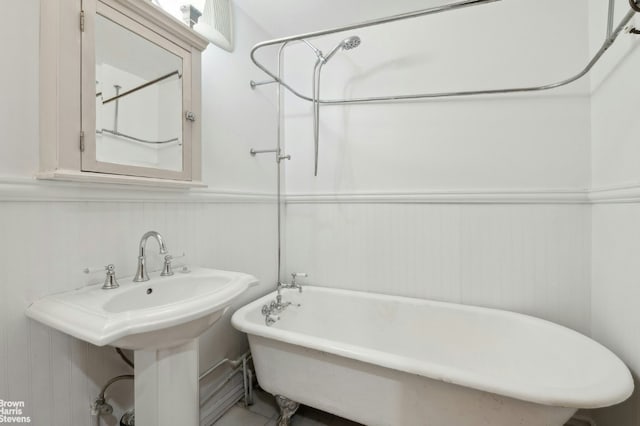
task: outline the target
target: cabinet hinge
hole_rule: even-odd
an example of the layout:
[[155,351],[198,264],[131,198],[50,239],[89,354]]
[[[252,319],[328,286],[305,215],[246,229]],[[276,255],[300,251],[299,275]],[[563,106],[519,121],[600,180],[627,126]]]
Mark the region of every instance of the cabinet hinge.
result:
[[84,10],[81,10],[80,13],[80,31],[83,32],[85,31],[85,14]]
[[80,151],[83,152],[85,151],[85,145],[84,138],[85,140],[85,135],[84,131],[81,131],[80,134]]

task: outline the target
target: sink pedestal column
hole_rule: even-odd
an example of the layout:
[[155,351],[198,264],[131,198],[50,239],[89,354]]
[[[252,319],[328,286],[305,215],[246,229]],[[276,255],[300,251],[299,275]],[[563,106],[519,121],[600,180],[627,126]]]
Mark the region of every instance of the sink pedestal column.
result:
[[193,339],[184,344],[171,348],[155,350],[136,350],[134,354],[135,366],[135,378],[134,382],[135,396],[135,411],[136,423],[142,425],[167,426],[199,426],[199,387],[198,344],[197,340]]

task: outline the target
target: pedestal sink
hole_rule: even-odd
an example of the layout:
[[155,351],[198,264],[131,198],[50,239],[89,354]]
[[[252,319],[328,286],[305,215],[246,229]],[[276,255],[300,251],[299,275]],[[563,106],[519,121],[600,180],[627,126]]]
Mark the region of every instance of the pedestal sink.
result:
[[103,290],[100,285],[90,286],[71,291],[50,295],[37,300],[27,308],[26,316],[65,333],[98,346],[110,345],[134,350],[135,370],[135,396],[136,422],[141,425],[165,426],[174,425],[195,426],[199,424],[198,344],[197,337],[219,319],[234,299],[258,281],[253,276],[241,273],[193,267],[189,272],[178,272],[167,278],[152,273],[149,281],[134,284],[131,278],[122,278],[120,288]]

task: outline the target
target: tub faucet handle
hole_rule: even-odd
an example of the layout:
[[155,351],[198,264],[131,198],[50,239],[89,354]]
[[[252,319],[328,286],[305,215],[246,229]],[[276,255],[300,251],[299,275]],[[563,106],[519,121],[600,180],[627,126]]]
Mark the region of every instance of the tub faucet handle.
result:
[[297,288],[301,294],[302,288],[300,284],[296,283],[296,279],[299,277],[303,277],[304,278],[308,277],[308,274],[303,272],[295,272],[291,274],[292,276],[291,288]]
[[271,326],[276,323],[279,318],[278,316],[274,316],[274,315],[269,314],[265,316],[265,322],[267,326]]
[[262,308],[261,311],[262,315],[266,316],[270,314],[271,313],[271,309],[269,305],[265,304]]

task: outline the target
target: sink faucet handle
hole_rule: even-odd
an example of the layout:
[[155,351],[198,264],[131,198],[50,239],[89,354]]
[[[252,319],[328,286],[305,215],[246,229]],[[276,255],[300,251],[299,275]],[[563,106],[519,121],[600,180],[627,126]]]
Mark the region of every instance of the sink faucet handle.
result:
[[114,264],[110,264],[103,267],[106,272],[105,280],[102,289],[114,289],[119,287],[119,283],[117,281],[115,275],[115,266]]
[[164,260],[163,269],[161,273],[161,276],[170,276],[174,275],[174,273],[172,269],[172,265],[171,263],[174,259],[173,255],[168,254],[164,256]]
[[101,272],[105,272],[103,271],[108,270],[108,267],[109,265],[105,266],[94,266],[86,267],[82,269],[82,272],[86,274],[91,274]]

